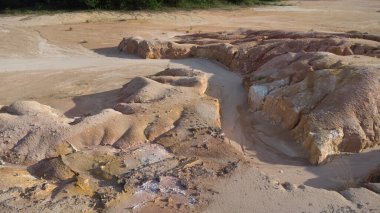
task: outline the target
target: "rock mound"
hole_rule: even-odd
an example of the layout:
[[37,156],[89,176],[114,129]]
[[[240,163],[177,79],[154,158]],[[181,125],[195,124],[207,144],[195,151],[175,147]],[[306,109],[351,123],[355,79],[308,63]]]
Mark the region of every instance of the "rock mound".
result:
[[164,58],[168,59],[173,58],[184,58],[189,57],[190,53],[190,49],[191,45],[181,45],[174,42],[164,42],[155,40],[153,41],[148,41],[138,37],[132,37],[130,38],[126,38],[122,40],[118,47],[122,51],[129,54],[134,54],[139,56],[143,58],[156,59]]
[[[118,102],[113,109],[105,109],[99,114],[73,119],[68,118],[55,109],[32,101],[22,101],[3,107],[0,113],[0,154],[5,166],[9,171],[3,173],[8,175],[15,171],[24,174],[21,178],[10,175],[3,178],[9,185],[0,187],[0,207],[10,212],[25,211],[56,211],[59,205],[59,210],[76,211],[78,207],[83,211],[106,209],[116,212],[137,207],[158,208],[162,206],[171,211],[189,211],[206,204],[201,194],[204,185],[211,184],[211,179],[219,177],[217,172],[232,164],[239,162],[241,158],[230,145],[225,142],[221,128],[218,101],[204,94],[208,83],[207,75],[199,71],[180,69],[168,69],[152,76],[135,78],[121,88],[118,95]],[[19,184],[22,178],[26,178],[25,186]],[[7,199],[10,195],[16,199]],[[74,202],[78,205],[72,208]]]
[[380,114],[377,107],[380,103],[380,69],[362,64],[351,65],[349,60],[343,57],[327,53],[289,53],[277,57],[265,64],[250,76],[249,100],[252,110],[262,110],[269,117],[291,131],[297,141],[303,145],[309,152],[309,160],[314,164],[319,164],[326,160],[328,156],[343,152],[359,152],[366,148],[372,147],[380,142]]

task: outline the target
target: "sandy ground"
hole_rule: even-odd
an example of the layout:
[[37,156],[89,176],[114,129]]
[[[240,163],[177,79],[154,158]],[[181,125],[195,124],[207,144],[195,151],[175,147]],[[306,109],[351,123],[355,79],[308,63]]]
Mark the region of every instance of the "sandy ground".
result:
[[[222,125],[226,135],[237,148],[243,150],[250,162],[250,166],[225,182],[220,183],[216,190],[221,192],[215,198],[216,202],[210,211],[216,212],[229,206],[242,205],[241,213],[268,200],[271,194],[245,205],[233,201],[239,200],[250,201],[250,197],[259,195],[261,190],[250,190],[245,187],[255,187],[260,182],[258,171],[264,172],[274,179],[325,189],[339,189],[352,185],[366,176],[369,170],[377,167],[380,161],[379,149],[370,150],[361,154],[341,156],[329,164],[317,167],[309,166],[300,156],[294,156],[295,151],[288,143],[288,136],[282,130],[263,122],[259,114],[253,122],[255,126],[246,128],[252,122],[244,119],[246,96],[241,77],[233,73],[216,63],[201,59],[171,60],[143,60],[121,54],[115,48],[123,36],[141,36],[147,38],[172,39],[176,35],[198,32],[232,30],[241,28],[339,32],[356,31],[380,34],[380,0],[333,0],[329,1],[286,1],[291,6],[282,6],[221,10],[164,12],[148,13],[144,12],[126,13],[104,12],[84,12],[37,16],[33,15],[0,17],[0,95],[0,104],[5,105],[18,100],[35,100],[63,111],[68,116],[73,117],[89,113],[93,114],[109,106],[105,105],[112,92],[136,76],[150,75],[169,67],[188,67],[201,70],[212,75],[207,94],[220,99],[222,104]],[[300,203],[285,196],[277,198],[283,203],[289,203],[285,209],[275,207],[269,211],[290,211],[290,207]],[[252,137],[248,137],[243,131],[251,132]],[[248,195],[240,195],[243,189]],[[262,212],[269,209],[257,209]]]

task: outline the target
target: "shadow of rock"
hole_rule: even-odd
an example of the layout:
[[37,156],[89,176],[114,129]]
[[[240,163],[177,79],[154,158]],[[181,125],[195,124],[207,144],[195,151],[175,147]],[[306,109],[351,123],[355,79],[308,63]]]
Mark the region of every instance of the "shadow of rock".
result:
[[93,49],[91,50],[98,54],[107,57],[120,58],[137,59],[142,59],[137,56],[129,54],[127,54],[118,50],[119,49],[115,46],[116,47],[111,47],[101,48]]
[[114,90],[98,93],[88,95],[78,96],[73,98],[73,102],[75,103],[75,106],[71,109],[65,112],[64,115],[71,118],[76,117],[87,116],[97,114],[103,110],[104,109],[109,108],[113,108],[113,107],[116,103],[118,99],[120,89],[115,89],[117,90]]
[[[333,156],[330,162],[326,164],[315,167],[308,167],[307,170],[317,175],[317,177],[306,181],[305,184],[306,185],[318,188],[322,188],[334,190],[341,190],[350,187],[356,187],[362,183],[366,181],[370,172],[375,170],[379,168],[380,164],[380,149],[373,149],[373,150],[361,153],[349,154],[344,155],[344,154]],[[340,188],[336,188],[336,186],[341,186]]]

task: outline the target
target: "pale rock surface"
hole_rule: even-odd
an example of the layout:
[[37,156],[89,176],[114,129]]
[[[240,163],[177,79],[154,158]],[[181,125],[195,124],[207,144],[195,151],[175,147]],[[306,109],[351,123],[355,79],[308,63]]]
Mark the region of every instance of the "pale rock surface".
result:
[[[256,98],[254,103],[262,108],[266,115],[281,124],[284,128],[289,129],[295,137],[309,152],[309,160],[314,164],[319,164],[326,160],[328,156],[341,152],[358,152],[364,149],[378,144],[380,140],[379,135],[380,115],[377,108],[380,102],[378,91],[380,90],[380,71],[378,67],[358,63],[357,67],[351,65],[351,61],[346,58],[326,53],[288,53],[273,59],[262,66],[250,76],[254,88],[259,87],[277,87],[259,99],[261,94],[250,88],[250,99]],[[279,80],[290,81],[287,85],[277,86]]]
[[65,211],[69,212],[107,210],[117,212],[135,208],[160,208],[164,206],[166,210],[188,212],[203,206],[208,202],[201,195],[203,189],[217,178],[232,172],[235,166],[242,158],[234,148],[225,142],[221,127],[219,101],[204,94],[208,84],[208,78],[205,73],[196,70],[176,69],[167,69],[152,76],[135,78],[121,88],[115,96],[116,103],[113,109],[104,109],[100,113],[73,119],[68,118],[57,110],[34,101],[20,101],[4,107],[0,112],[0,155],[4,162],[0,167],[2,173],[0,191],[0,209],[9,212],[50,212]]

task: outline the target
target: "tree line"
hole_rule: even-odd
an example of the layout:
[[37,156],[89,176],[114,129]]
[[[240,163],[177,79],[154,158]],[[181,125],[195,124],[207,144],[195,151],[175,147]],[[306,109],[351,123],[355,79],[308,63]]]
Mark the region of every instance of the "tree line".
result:
[[156,9],[166,7],[189,8],[206,8],[213,7],[219,5],[225,4],[246,5],[263,3],[268,2],[277,1],[275,0],[0,0],[0,10],[9,9],[77,9],[96,9],[129,10]]

